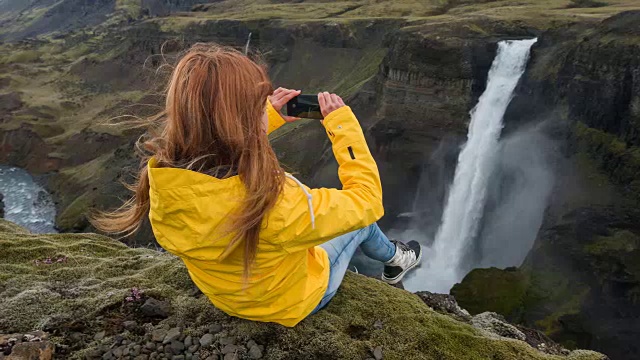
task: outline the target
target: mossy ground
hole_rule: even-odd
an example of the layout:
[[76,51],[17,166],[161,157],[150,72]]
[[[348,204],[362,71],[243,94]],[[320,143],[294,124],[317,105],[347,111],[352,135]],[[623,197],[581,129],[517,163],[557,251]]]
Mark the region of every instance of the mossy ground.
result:
[[514,268],[507,271],[495,268],[487,269],[475,269],[469,273],[461,283],[456,285],[451,289],[451,293],[458,301],[460,305],[472,314],[477,314],[486,311],[492,311],[513,318],[517,313],[521,311],[524,305],[525,297],[529,284],[529,277],[522,272]]
[[[42,328],[55,329],[57,341],[63,341],[68,331],[85,332],[90,336],[104,329],[111,335],[118,329],[119,323],[128,319],[122,316],[126,297],[134,286],[142,290],[144,294],[168,301],[173,306],[173,315],[164,321],[171,325],[186,324],[191,334],[198,336],[209,323],[218,322],[244,336],[252,338],[266,345],[265,359],[362,359],[368,357],[372,348],[382,346],[385,359],[553,359],[560,358],[542,354],[520,341],[488,337],[471,326],[435,312],[427,306],[414,294],[388,286],[380,281],[349,273],[335,298],[326,309],[306,319],[292,329],[273,324],[257,323],[229,317],[212,306],[206,297],[190,295],[193,286],[181,261],[171,255],[151,250],[130,248],[110,238],[93,234],[68,234],[34,235],[6,221],[0,220],[0,306],[0,329],[8,333]],[[601,355],[590,352],[572,354],[572,359],[602,359]],[[35,260],[65,258],[59,263],[36,265]],[[84,349],[76,349],[71,358],[80,357]],[[382,321],[382,328],[372,326],[378,320]],[[86,343],[86,349],[94,344]]]
[[635,199],[640,201],[640,148],[628,144],[615,135],[596,129],[590,127],[580,122],[576,122],[574,133],[582,150],[587,152],[595,161],[598,166],[610,176],[614,183],[625,185],[624,190]]

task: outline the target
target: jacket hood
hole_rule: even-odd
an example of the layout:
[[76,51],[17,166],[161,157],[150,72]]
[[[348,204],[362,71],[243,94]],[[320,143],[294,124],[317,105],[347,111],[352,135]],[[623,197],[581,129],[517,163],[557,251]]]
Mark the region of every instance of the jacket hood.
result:
[[[245,188],[238,175],[222,179],[189,170],[177,168],[158,168],[156,158],[151,158],[148,163],[148,171],[150,187],[150,218],[156,239],[164,248],[175,254],[183,254],[190,257],[203,260],[216,259],[222,261],[236,249],[226,249],[232,236],[227,227],[230,216],[242,203],[245,195]],[[315,216],[312,204],[312,196],[308,189],[298,179],[287,173],[288,180],[294,186],[299,186],[306,196],[310,221],[315,229]],[[167,235],[180,233],[180,237]]]
[[[229,216],[240,206],[245,192],[244,186],[238,176],[222,179],[189,170],[177,168],[158,168],[156,158],[151,158],[148,163],[148,172],[150,188],[150,211],[149,216],[156,239],[161,246],[172,253],[202,260],[222,260],[235,250],[226,251],[232,236],[227,228]],[[177,236],[169,234],[181,234]]]

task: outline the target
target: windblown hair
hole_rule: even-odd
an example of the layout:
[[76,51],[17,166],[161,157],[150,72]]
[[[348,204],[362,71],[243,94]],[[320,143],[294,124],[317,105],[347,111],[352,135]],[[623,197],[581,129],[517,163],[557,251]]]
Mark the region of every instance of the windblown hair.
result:
[[93,225],[100,230],[109,233],[130,236],[138,230],[149,212],[149,180],[146,166],[151,157],[155,158],[159,167],[170,167],[187,169],[223,178],[239,175],[247,191],[245,199],[234,215],[230,217],[228,228],[233,235],[227,249],[227,253],[244,241],[244,276],[248,277],[252,263],[255,259],[263,218],[275,204],[282,190],[285,180],[285,175],[269,142],[262,121],[267,99],[273,88],[264,66],[231,48],[208,44],[195,44],[179,61],[174,69],[166,91],[166,107],[162,112],[149,119],[151,123],[147,135],[138,141],[137,148],[142,159],[139,175],[134,183],[128,186],[134,193],[133,197],[113,212],[101,212],[92,218]]

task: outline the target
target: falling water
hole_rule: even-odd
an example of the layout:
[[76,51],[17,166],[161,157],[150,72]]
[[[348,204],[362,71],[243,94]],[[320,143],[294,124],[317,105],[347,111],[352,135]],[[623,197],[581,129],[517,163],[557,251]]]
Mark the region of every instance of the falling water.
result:
[[439,292],[448,292],[451,286],[462,278],[460,267],[469,247],[477,235],[484,210],[489,179],[495,166],[498,143],[503,125],[502,120],[515,88],[525,69],[531,48],[537,39],[508,41],[500,42],[497,54],[489,73],[486,89],[475,108],[471,112],[471,120],[468,131],[468,139],[459,156],[454,178],[446,203],[441,224],[435,238],[432,248],[425,250],[424,265],[404,285],[411,290],[427,290]]
[[54,227],[55,209],[50,195],[40,186],[36,183],[29,173],[22,169],[4,166],[0,166],[0,193],[4,194],[5,216],[6,219],[24,227],[35,233],[49,233],[56,232]]

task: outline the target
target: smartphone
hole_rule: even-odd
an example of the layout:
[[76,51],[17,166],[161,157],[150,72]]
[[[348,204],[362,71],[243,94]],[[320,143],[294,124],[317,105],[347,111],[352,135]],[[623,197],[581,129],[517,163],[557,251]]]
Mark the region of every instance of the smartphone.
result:
[[321,112],[318,100],[318,96],[316,95],[301,94],[294,98],[290,100],[287,104],[287,115],[296,117],[314,119],[322,119],[324,118]]

